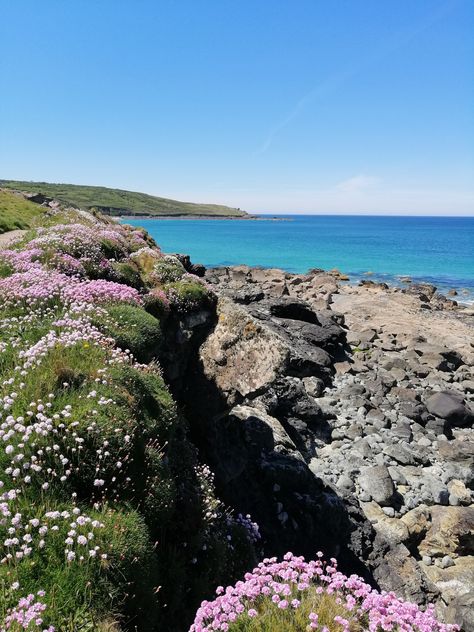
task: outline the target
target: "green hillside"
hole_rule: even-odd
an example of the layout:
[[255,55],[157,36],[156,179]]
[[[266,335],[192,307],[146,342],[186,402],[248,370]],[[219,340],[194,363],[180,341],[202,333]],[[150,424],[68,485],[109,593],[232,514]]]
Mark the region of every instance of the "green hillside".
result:
[[56,199],[65,204],[84,209],[96,208],[103,212],[114,215],[185,216],[190,215],[197,216],[236,217],[243,217],[248,214],[238,209],[221,205],[188,203],[131,191],[92,186],[4,180],[0,180],[0,187],[9,188],[30,193],[40,193],[48,197]]
[[2,191],[0,188],[0,234],[9,231],[19,229],[25,229],[31,227],[35,222],[35,220],[41,216],[44,209],[38,205],[25,199],[21,196],[9,191]]

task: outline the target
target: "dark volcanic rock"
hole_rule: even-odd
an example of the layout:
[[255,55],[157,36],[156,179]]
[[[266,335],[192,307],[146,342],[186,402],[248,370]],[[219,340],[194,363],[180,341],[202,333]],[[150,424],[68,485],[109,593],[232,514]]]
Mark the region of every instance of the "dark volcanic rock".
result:
[[455,392],[449,391],[436,392],[428,398],[426,402],[426,406],[429,412],[434,415],[448,421],[453,425],[463,427],[472,425],[474,421],[474,414],[464,403],[462,396]]

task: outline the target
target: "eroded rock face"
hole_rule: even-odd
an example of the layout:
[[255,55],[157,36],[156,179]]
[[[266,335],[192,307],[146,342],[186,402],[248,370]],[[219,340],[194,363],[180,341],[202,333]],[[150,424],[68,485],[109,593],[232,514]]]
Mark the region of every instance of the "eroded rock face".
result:
[[226,297],[220,297],[217,308],[217,324],[200,349],[200,362],[209,399],[213,390],[219,393],[221,407],[200,415],[206,451],[215,472],[223,497],[258,520],[265,537],[268,551],[281,553],[290,548],[314,555],[315,544],[344,556],[344,550],[349,547],[348,557],[368,548],[374,531],[355,504],[340,499],[335,491],[323,484],[308,465],[317,446],[323,446],[329,439],[328,422],[314,398],[332,378],[334,355],[344,343],[344,331],[330,313],[315,312],[307,302],[285,297],[276,299],[273,294],[270,298],[245,307]]
[[288,346],[276,335],[265,328],[245,310],[228,299],[219,299],[218,310],[218,321],[214,330],[202,346],[200,354],[205,375],[208,379],[212,380],[230,404],[241,401],[246,397],[258,392],[266,385],[274,381],[278,375],[282,373],[288,362],[290,354]]

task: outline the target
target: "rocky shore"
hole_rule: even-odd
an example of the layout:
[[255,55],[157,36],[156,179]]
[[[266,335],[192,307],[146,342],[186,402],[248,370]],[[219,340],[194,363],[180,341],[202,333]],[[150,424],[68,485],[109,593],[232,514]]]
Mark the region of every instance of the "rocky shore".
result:
[[[261,527],[267,554],[278,554],[285,550],[312,555],[319,548],[338,556],[345,568],[364,574],[380,587],[419,603],[434,603],[445,621],[460,623],[465,631],[474,630],[474,373],[473,313],[438,294],[433,286],[425,285],[398,289],[367,281],[353,287],[342,283],[340,273],[316,270],[304,275],[241,266],[208,270],[205,279],[218,296],[217,315],[208,314],[182,324],[173,337],[189,350],[185,379],[170,375],[176,396],[186,408],[196,443],[215,472],[219,494],[238,511],[251,513]],[[189,341],[197,336],[199,349],[193,358]]]

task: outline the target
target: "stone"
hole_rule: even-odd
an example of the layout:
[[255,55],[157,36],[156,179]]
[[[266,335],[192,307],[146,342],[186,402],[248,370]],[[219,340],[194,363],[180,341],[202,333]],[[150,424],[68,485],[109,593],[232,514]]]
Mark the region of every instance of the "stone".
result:
[[334,363],[334,367],[336,372],[336,374],[341,375],[347,374],[351,372],[352,368],[352,365],[347,361],[341,361],[343,362],[338,362]]
[[470,504],[472,496],[471,492],[466,486],[462,480],[456,479],[452,479],[447,486],[450,495],[457,499],[459,503],[464,504]]
[[407,445],[399,444],[395,445],[390,445],[384,448],[383,452],[388,456],[397,462],[403,465],[413,465],[417,462],[412,452]]
[[464,440],[442,441],[438,441],[438,450],[439,458],[441,462],[448,479],[459,479],[469,488],[473,488],[474,484],[474,441],[467,438]]
[[338,479],[336,483],[337,487],[347,491],[351,491],[355,488],[354,481],[348,476],[344,474],[342,474]]
[[446,420],[453,425],[463,427],[471,426],[474,421],[474,413],[464,405],[462,396],[453,391],[443,391],[435,393],[428,398],[426,402],[426,407],[431,414]]
[[315,377],[303,377],[303,382],[306,393],[312,397],[316,398],[321,396],[324,390],[325,386],[323,380]]
[[387,507],[381,508],[375,501],[369,502],[362,502],[361,507],[366,517],[373,525],[377,533],[381,535],[391,542],[396,544],[407,540],[409,535],[406,525],[398,519],[394,518],[394,510],[392,515],[387,515],[385,510],[392,509]]
[[436,587],[425,575],[425,569],[432,568],[423,566],[423,570],[410,553],[408,549],[402,542],[391,546],[380,556],[378,564],[374,570],[374,577],[379,584],[383,586],[385,591],[393,591],[398,597],[419,603],[433,602],[439,591]]
[[448,568],[452,566],[454,566],[455,562],[453,560],[450,556],[446,555],[441,559],[440,566],[442,568]]
[[[449,623],[458,625],[460,629],[468,632],[474,629],[474,589],[468,592],[464,592],[454,596],[448,603],[443,612],[443,620]],[[454,574],[454,583],[461,585],[463,584],[463,576]],[[454,567],[455,574],[458,569]],[[470,579],[472,584],[472,575]]]
[[[227,299],[220,298],[218,305],[218,322],[213,332],[201,347],[201,358],[206,377],[214,382],[221,392],[227,393],[231,404],[237,401],[239,395],[244,396],[260,389],[265,385],[273,381],[282,370],[289,356],[289,349],[276,335],[264,328],[250,316],[246,310]],[[214,360],[221,356],[224,351],[227,358],[226,364],[222,367]]]
[[420,505],[406,513],[400,519],[407,527],[410,539],[414,542],[418,542],[426,533],[430,524],[430,511],[428,507],[424,505]]
[[446,608],[441,611],[443,621],[460,625],[467,632],[474,630],[474,556],[468,556],[466,557],[457,559],[454,564],[444,568],[442,566],[433,564],[424,568],[424,572],[429,580],[442,591],[443,597],[443,602],[446,603]]
[[384,465],[378,465],[380,466],[364,467],[358,479],[359,484],[363,491],[371,496],[375,502],[382,506],[389,506],[395,494],[395,488],[392,479],[388,470]]
[[433,506],[431,509],[431,524],[424,539],[420,544],[419,548],[420,552],[429,552],[439,557],[446,555],[474,555],[474,507]]

